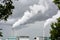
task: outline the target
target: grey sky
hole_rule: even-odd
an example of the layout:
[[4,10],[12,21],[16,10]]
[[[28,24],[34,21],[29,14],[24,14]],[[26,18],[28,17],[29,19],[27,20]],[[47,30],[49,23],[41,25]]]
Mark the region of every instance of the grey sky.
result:
[[[15,21],[17,21],[18,19],[21,18],[26,10],[31,10],[29,8],[30,5],[37,4],[37,3],[39,0],[19,0],[19,1],[15,1],[14,4],[15,5],[15,9],[14,9],[12,16],[10,16],[7,22],[0,22],[0,28],[3,28],[3,32],[5,36],[10,36],[11,35],[10,32],[12,32],[12,25],[13,25],[13,23],[15,23]],[[49,9],[48,12],[46,12],[46,14],[43,15],[37,15],[37,17],[34,17],[29,20],[26,25],[20,27],[20,26],[14,29],[16,29],[16,32],[20,31],[21,33],[19,35],[22,34],[22,35],[25,35],[26,34],[27,35],[31,34],[32,36],[34,35],[36,36],[34,33],[37,33],[38,36],[40,34],[40,36],[42,36],[43,25],[46,19],[52,17],[54,14],[56,14],[55,12],[52,13],[52,11],[49,11],[50,9],[54,11],[57,11],[52,8]],[[49,34],[48,32],[49,32],[49,26],[46,28],[47,30],[46,30],[47,32],[46,33],[48,34],[46,36],[48,36]],[[24,29],[21,29],[21,28],[26,27]],[[38,31],[37,29],[39,29]],[[32,32],[32,34],[30,32]],[[22,33],[25,33],[25,34]],[[30,23],[30,22],[32,22]],[[34,30],[32,31],[32,30]],[[25,31],[23,32],[23,31]],[[33,32],[33,31],[35,31]],[[52,6],[52,5],[51,6]],[[54,6],[53,7],[54,7]],[[35,21],[36,21],[36,22]],[[29,24],[28,23],[29,23]],[[20,30],[21,29],[21,30]],[[28,33],[28,34],[27,34]],[[40,33],[41,33],[41,34]],[[33,34],[33,35],[32,34]]]
[[[27,22],[25,23],[23,22],[23,24],[22,25],[28,24],[28,23],[33,23],[37,21],[43,21],[45,20],[52,17],[53,15],[55,15],[57,12],[58,11],[58,8],[56,7],[56,5],[54,5],[55,4],[50,1],[50,0],[44,0],[44,3],[41,4],[45,6],[45,4],[43,4],[46,2],[49,5],[49,9],[45,11],[43,14],[41,11],[40,12],[38,12],[38,14],[36,16],[34,16],[28,20],[27,20]],[[25,7],[26,5],[28,5],[28,8],[29,8],[29,6],[32,6],[32,5],[25,4],[25,6],[23,6],[23,8],[27,8]],[[19,19],[22,19],[19,17]],[[40,2],[42,2],[41,0]],[[21,4],[24,5],[24,4]],[[27,1],[26,1],[27,2]],[[29,1],[28,1],[29,2]],[[36,4],[36,3],[35,3]],[[53,7],[52,7],[53,6]],[[24,10],[24,9],[23,9]],[[25,10],[26,11],[26,10]],[[22,14],[22,13],[21,13]],[[24,14],[24,13],[23,14]],[[23,15],[22,15],[23,16]]]
[[[31,10],[29,9],[29,6],[33,5],[33,4],[37,4],[39,0],[25,0],[23,1],[24,0],[14,1],[14,4],[13,5],[15,5],[15,9],[13,10],[13,14],[9,18],[7,22],[3,22],[7,24],[11,24],[11,25],[25,14],[24,13],[26,10]],[[56,12],[52,12],[57,10],[52,9],[55,8],[55,6],[53,6],[53,4],[49,6],[53,6],[53,7],[50,8],[50,9],[49,8],[47,12],[45,12],[45,14],[42,15],[42,14],[39,14],[33,17],[27,23],[31,23],[36,21],[43,21],[49,18],[56,14]],[[39,13],[41,13],[40,11]],[[50,3],[51,4],[51,3]],[[53,10],[53,11],[52,10]],[[2,23],[2,22],[1,22]]]

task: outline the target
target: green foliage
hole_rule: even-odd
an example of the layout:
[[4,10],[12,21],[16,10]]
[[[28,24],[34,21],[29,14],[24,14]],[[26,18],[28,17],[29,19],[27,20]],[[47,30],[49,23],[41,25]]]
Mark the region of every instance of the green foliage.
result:
[[0,4],[0,20],[7,20],[7,19],[12,13],[12,9],[14,9],[14,6],[11,4],[13,4],[12,0],[3,0],[4,5],[2,4]]
[[60,16],[57,20],[57,22],[51,24],[51,28],[50,32],[51,36],[50,35],[51,40],[57,40],[58,38],[59,36],[60,38]]
[[60,11],[60,0],[54,0],[53,2],[58,6],[58,7]]
[[3,37],[2,32],[0,32],[0,37]]
[[0,37],[3,37],[1,30],[3,29],[0,29]]

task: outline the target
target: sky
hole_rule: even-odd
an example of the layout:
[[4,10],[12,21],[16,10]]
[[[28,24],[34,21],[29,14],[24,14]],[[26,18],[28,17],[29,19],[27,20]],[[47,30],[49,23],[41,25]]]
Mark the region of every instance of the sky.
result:
[[[29,8],[29,6],[32,6],[32,8],[35,7],[34,4],[36,5],[38,4],[39,0],[19,0],[19,1],[14,1],[14,4],[13,5],[15,6],[15,9],[13,10],[13,14],[8,18],[8,21],[5,22],[5,21],[2,20],[2,21],[0,21],[0,28],[3,28],[3,31],[5,34],[4,35],[8,34],[9,36],[10,32],[7,32],[12,30],[12,27],[14,23],[23,17],[25,11],[26,12],[28,10],[30,13],[31,9]],[[20,26],[19,24],[15,29],[15,30],[21,29],[21,30],[25,30],[25,31],[29,29],[31,29],[37,32],[38,30],[36,30],[34,28],[37,28],[37,29],[40,28],[41,30],[40,32],[42,31],[43,28],[43,25],[41,25],[45,23],[45,22],[48,18],[52,18],[53,15],[55,15],[57,12],[58,11],[58,8],[56,6],[51,3],[49,5],[50,5],[50,8],[45,12],[45,14],[44,13],[42,14],[42,12],[38,12],[38,14],[30,19],[26,23]],[[48,32],[49,32],[48,26],[49,26],[50,29],[50,26],[48,25],[46,29],[48,29]],[[22,28],[26,28],[26,30]],[[47,1],[47,3],[49,2]],[[39,13],[41,13],[40,15]],[[38,25],[38,27],[36,27]],[[4,30],[6,30],[4,31]],[[9,30],[7,31],[7,30]],[[17,32],[19,32],[17,31]],[[44,0],[43,0],[44,1]],[[41,2],[40,2],[41,3]],[[51,5],[52,4],[52,5]],[[34,26],[34,27],[33,26]],[[42,28],[42,29],[41,28]],[[20,30],[19,30],[20,31]],[[47,31],[47,30],[46,30]],[[27,32],[28,32],[28,31]]]
[[[29,7],[28,5],[29,10],[25,10],[21,18],[17,19],[19,20],[17,21],[13,24],[13,27],[20,26],[18,25],[23,25],[36,22],[37,21],[43,21],[49,18],[50,18],[57,13],[57,9],[59,9],[49,0],[41,0],[43,1],[39,0],[37,1],[40,1],[36,3],[38,4],[34,3],[33,5],[29,5],[28,3]],[[26,8],[25,6],[27,5],[26,3],[25,5],[23,8],[25,7]],[[31,1],[29,1],[27,2],[26,0],[27,3]],[[33,2],[32,0],[31,4]],[[19,2],[21,2],[20,0]],[[24,3],[25,3],[25,2],[24,1]],[[22,4],[23,4],[23,3],[22,2]],[[49,3],[49,4],[48,5],[48,3]],[[53,6],[53,7],[52,8],[52,6]],[[54,14],[51,14],[52,13]]]

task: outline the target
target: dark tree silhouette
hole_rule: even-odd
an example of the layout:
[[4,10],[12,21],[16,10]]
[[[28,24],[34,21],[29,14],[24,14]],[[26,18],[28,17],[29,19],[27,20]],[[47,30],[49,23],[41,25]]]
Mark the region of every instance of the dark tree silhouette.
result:
[[[50,35],[51,40],[60,40],[60,16],[58,19],[57,17],[57,22],[51,24],[51,28],[50,32],[51,36]],[[60,11],[60,0],[54,0],[53,2],[58,6],[58,7]]]
[[60,0],[54,0],[53,2],[58,6],[58,7],[60,11]]
[[60,16],[57,20],[57,22],[53,23],[52,23],[50,32],[51,36],[50,35],[51,39],[52,40],[58,40],[60,37]]
[[1,4],[0,5],[0,20],[7,20],[7,19],[12,13],[12,9],[14,9],[13,3],[12,0],[3,0],[2,4],[3,2],[4,4],[5,5]]
[[0,32],[0,37],[3,37],[2,32]]
[[3,29],[0,29],[0,37],[3,37],[3,35],[1,31]]

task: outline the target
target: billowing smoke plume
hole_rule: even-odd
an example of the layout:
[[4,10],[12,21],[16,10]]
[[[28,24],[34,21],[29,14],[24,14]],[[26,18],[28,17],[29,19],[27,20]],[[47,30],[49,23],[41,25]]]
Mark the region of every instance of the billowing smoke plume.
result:
[[[47,3],[47,0],[40,0],[38,3],[38,4],[34,4],[33,6],[29,6],[30,11],[27,10],[27,11],[25,11],[23,17],[19,19],[19,20],[13,24],[13,28],[16,27],[19,25],[26,23],[29,19],[31,19],[33,16],[36,16],[38,14],[39,11],[41,12],[40,14],[44,14],[46,10],[47,11],[49,8],[50,7],[51,3],[49,3],[50,1]],[[54,8],[54,9],[56,9]],[[50,4],[50,5],[49,4]],[[47,12],[48,13],[48,12]]]
[[58,11],[58,13],[51,18],[47,19],[45,23],[44,22],[44,27],[45,27],[49,24],[56,22],[58,21],[56,19],[60,17],[60,11]]
[[23,17],[16,22],[15,23],[14,25],[13,23],[13,27],[15,27],[19,25],[24,24],[26,22],[28,21],[26,20],[30,20],[29,19],[37,14],[38,14],[39,11],[46,12],[44,11],[48,9],[48,5],[46,3],[46,6],[45,6],[38,4],[39,5],[35,4],[33,6],[29,6],[29,7],[31,11],[29,12],[27,9],[26,13],[25,11]]

